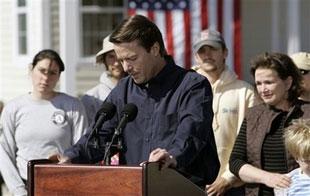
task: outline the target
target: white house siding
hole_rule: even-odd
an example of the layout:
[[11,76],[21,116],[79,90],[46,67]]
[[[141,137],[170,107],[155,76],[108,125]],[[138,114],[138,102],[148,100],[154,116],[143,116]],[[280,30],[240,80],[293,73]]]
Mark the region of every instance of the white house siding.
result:
[[0,99],[5,102],[14,97],[29,90],[28,79],[26,66],[20,66],[13,63],[13,36],[12,38],[13,30],[13,24],[12,20],[13,16],[12,12],[13,8],[13,1],[9,0],[1,0],[0,7]]
[[29,39],[28,37],[29,42],[28,47],[29,45],[29,56],[32,61],[33,56],[39,51],[46,48],[50,48],[51,47],[50,40],[51,35],[50,32],[50,13],[49,4],[50,0],[29,0],[27,1],[28,9],[28,20],[29,18],[28,25],[28,33]]
[[59,42],[59,2],[55,0],[52,0],[50,3],[50,15],[51,23],[50,21],[51,29],[50,27],[51,44],[51,48],[57,51],[61,50],[60,49]]
[[48,14],[47,6],[43,10],[43,3],[47,4],[50,0],[35,0],[27,1],[27,19],[28,53],[29,54],[21,56],[17,55],[17,25],[16,2],[15,0],[0,0],[0,99],[6,102],[15,97],[28,92],[31,91],[31,84],[28,72],[28,68],[34,55],[40,50],[44,48],[49,48],[50,37],[48,28],[49,24],[44,22]]
[[76,95],[79,96],[85,94],[85,92],[99,83],[100,74],[102,73],[103,69],[102,67],[91,65],[93,64],[86,64],[82,65],[77,68],[76,81],[77,88]]

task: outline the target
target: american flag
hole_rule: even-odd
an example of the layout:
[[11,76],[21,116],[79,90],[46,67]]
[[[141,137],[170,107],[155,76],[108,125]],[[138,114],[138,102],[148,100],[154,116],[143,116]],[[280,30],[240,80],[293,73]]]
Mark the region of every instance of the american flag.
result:
[[157,24],[163,35],[164,40],[168,53],[173,56],[176,63],[188,69],[195,64],[192,52],[192,42],[201,30],[208,28],[216,29],[222,33],[226,43],[229,53],[226,64],[240,76],[241,72],[241,49],[240,8],[240,0],[128,0],[128,14],[133,15],[138,14],[146,16]]

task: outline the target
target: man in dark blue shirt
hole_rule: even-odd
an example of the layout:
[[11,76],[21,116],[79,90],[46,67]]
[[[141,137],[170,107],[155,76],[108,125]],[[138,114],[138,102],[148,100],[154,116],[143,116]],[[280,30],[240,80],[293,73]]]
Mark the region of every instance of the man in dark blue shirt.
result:
[[[121,117],[121,112],[124,106],[129,103],[134,103],[138,109],[138,114],[134,121],[128,123],[122,132],[123,146],[120,156],[120,164],[137,165],[144,161],[160,161],[166,166],[174,167],[191,178],[199,184],[203,185],[212,183],[218,174],[219,164],[212,127],[213,112],[212,107],[212,93],[210,85],[206,78],[194,72],[186,70],[176,65],[171,57],[167,56],[162,37],[158,27],[144,16],[137,15],[124,20],[110,36],[110,40],[114,45],[115,52],[123,67],[129,76],[121,80],[105,101],[117,105],[117,115],[102,125],[100,132],[102,143],[110,140]],[[79,142],[65,152],[66,160],[79,163],[99,161],[103,159],[104,151],[95,151],[95,155],[90,159],[89,155],[93,153],[86,146],[88,134],[79,140]]]

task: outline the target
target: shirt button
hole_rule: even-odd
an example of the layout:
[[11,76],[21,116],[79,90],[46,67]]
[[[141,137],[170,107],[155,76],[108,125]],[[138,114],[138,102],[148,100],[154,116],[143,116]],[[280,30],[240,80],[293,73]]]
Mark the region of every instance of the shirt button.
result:
[[145,141],[148,142],[151,140],[149,138],[145,138]]

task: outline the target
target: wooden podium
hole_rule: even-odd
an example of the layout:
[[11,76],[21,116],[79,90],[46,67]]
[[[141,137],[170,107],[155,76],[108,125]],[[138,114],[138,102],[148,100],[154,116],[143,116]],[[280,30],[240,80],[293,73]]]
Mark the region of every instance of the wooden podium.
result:
[[93,196],[97,195],[104,196],[189,196],[204,196],[207,194],[201,189],[176,171],[169,168],[160,170],[158,163],[146,163],[141,167],[117,166],[99,166],[87,165],[65,164],[54,164],[47,160],[33,160],[28,162],[28,196],[52,196],[56,195],[59,196],[85,196],[89,195]]

